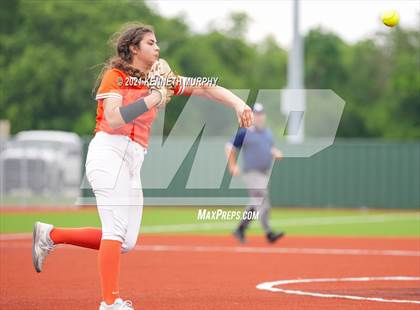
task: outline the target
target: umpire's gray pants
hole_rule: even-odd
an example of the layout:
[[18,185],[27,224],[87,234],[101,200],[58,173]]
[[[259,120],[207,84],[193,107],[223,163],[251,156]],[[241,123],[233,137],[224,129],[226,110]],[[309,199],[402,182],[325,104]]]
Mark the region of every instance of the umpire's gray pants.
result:
[[[269,214],[271,206],[268,189],[269,174],[263,172],[257,171],[244,172],[243,177],[244,181],[249,194],[250,202],[245,211],[255,211],[259,212],[259,218],[265,233],[271,232],[271,227],[269,225]],[[240,227],[244,229],[249,225],[250,221],[245,219],[241,221]]]

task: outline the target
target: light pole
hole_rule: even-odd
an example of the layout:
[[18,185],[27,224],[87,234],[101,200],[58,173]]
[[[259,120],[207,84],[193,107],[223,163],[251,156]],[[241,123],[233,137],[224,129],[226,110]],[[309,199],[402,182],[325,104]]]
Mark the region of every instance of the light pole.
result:
[[303,41],[301,36],[299,27],[300,25],[299,20],[300,16],[299,11],[299,0],[293,0],[293,34],[292,45],[289,51],[287,80],[288,78],[287,90],[283,92],[282,99],[282,112],[287,116],[287,140],[291,143],[302,143],[304,140],[304,118],[305,102],[304,79],[304,73],[303,69],[304,65],[303,54]]

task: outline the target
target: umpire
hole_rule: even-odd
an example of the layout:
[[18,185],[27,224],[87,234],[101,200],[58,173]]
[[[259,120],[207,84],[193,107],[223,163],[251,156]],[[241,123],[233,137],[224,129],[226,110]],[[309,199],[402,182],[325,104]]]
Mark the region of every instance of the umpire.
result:
[[[282,155],[281,151],[273,146],[274,144],[272,132],[266,126],[266,115],[263,105],[259,103],[255,103],[253,108],[254,116],[254,126],[247,129],[241,127],[232,141],[226,144],[225,152],[228,158],[228,165],[231,175],[238,176],[241,172],[236,160],[238,151],[241,150],[243,158],[243,179],[247,188],[250,198],[250,204],[245,211],[259,211],[260,220],[268,241],[273,243],[284,235],[284,232],[274,233],[269,224],[269,213],[271,206],[267,188],[273,161],[273,159],[281,159]],[[247,219],[243,219],[233,234],[241,243],[245,243],[245,231],[251,220]]]

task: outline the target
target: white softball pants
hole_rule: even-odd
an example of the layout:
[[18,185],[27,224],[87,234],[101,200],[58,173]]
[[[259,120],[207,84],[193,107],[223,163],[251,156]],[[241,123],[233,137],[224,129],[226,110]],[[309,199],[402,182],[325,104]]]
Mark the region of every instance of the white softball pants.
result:
[[141,223],[143,206],[143,196],[140,175],[140,171],[146,151],[141,145],[131,140],[129,137],[121,135],[113,135],[103,132],[97,132],[95,136],[90,142],[86,161],[86,175],[89,182],[95,195],[102,228],[102,240],[116,240],[122,242],[122,252],[125,253],[133,249],[136,243]]

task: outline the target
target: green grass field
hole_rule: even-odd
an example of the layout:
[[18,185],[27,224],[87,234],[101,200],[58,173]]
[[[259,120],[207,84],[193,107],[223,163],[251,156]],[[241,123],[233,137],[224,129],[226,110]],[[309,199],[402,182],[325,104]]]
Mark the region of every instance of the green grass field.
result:
[[[273,208],[271,212],[271,224],[275,230],[284,230],[290,235],[323,236],[389,236],[420,237],[420,212],[410,211],[357,210],[329,209],[293,209]],[[188,207],[145,207],[143,215],[141,233],[184,234],[226,234],[231,232],[237,224],[237,220],[215,220],[209,221],[197,220],[198,208]],[[96,227],[100,225],[99,218],[94,208],[76,210],[16,212],[2,212],[0,219],[0,233],[18,233],[31,232],[33,223],[38,220],[64,227],[75,227],[90,226]],[[258,221],[251,225],[250,234],[258,234],[262,232]],[[224,208],[223,210],[243,210],[236,208]],[[207,208],[209,210],[216,210],[217,208]]]

